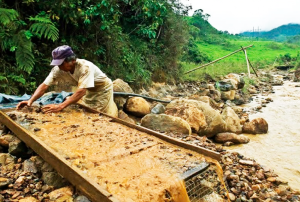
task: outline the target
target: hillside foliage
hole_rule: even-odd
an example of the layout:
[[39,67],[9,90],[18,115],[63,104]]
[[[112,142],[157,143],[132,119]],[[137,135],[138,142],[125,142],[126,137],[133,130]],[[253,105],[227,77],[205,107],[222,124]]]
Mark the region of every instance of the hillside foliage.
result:
[[178,61],[182,54],[184,46],[188,43],[188,26],[184,17],[189,10],[176,0],[97,0],[50,0],[46,1],[34,0],[0,0],[0,41],[1,47],[0,56],[0,91],[9,94],[21,94],[25,92],[30,93],[42,82],[50,71],[51,52],[55,47],[66,44],[72,47],[78,57],[90,60],[95,64],[112,79],[120,78],[136,86],[145,85],[153,79],[165,81],[178,78],[179,70]]

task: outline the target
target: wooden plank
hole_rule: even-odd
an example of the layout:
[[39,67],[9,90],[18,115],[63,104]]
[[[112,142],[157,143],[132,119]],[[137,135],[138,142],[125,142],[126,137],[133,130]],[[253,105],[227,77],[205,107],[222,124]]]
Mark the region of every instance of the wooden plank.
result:
[[186,149],[191,150],[204,155],[210,157],[219,161],[221,160],[221,156],[220,153],[212,151],[208,149],[198,146],[193,145],[168,136],[150,129],[140,126],[130,123],[118,118],[109,115],[99,111],[93,109],[86,106],[82,104],[76,104],[84,108],[88,111],[94,113],[98,113],[101,115],[107,116],[116,122],[138,130],[154,136],[160,139],[170,143]]
[[112,195],[97,184],[87,177],[81,174],[83,172],[75,167],[71,167],[70,163],[61,157],[52,149],[33,135],[28,131],[8,117],[8,116],[0,110],[0,122],[7,126],[16,136],[24,142],[47,162],[60,174],[64,177],[73,185],[91,200],[95,202],[118,202],[119,200],[112,196]]

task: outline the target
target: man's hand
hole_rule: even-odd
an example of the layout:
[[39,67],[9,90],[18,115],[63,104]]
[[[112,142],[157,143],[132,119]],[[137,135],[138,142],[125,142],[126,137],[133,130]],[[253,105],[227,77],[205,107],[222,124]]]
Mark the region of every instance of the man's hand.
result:
[[31,106],[32,105],[32,101],[28,100],[29,101],[23,101],[18,104],[16,108],[18,110],[19,110],[26,106]]
[[64,106],[63,108],[59,103],[59,105],[55,104],[51,104],[47,105],[43,107],[42,106],[42,111],[45,113],[55,113],[60,111],[63,110]]

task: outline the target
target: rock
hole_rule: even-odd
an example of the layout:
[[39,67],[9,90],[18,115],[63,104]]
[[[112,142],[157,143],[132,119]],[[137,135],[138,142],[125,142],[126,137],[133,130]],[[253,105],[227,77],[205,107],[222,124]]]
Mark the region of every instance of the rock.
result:
[[231,133],[227,132],[225,133],[219,133],[214,137],[215,141],[219,143],[232,142],[238,144],[244,144],[249,142],[250,140],[249,138],[243,135],[238,135],[234,133]]
[[64,187],[53,191],[48,195],[51,202],[58,201],[73,201],[72,194],[73,196],[73,191],[71,187]]
[[[119,92],[134,93],[134,92],[128,84],[129,83],[127,83],[120,79],[117,79],[113,81],[113,91],[115,92]],[[114,95],[114,101],[119,109],[123,109],[123,107],[126,102],[127,98],[126,96],[122,96]]]
[[28,172],[37,173],[37,171],[38,171],[34,162],[29,159],[30,160],[25,160],[24,163],[24,172]]
[[126,111],[132,114],[140,117],[145,115],[150,114],[150,106],[148,102],[143,98],[139,97],[131,97],[133,98],[129,98],[126,103],[125,106]]
[[151,113],[154,114],[161,114],[165,112],[165,106],[163,104],[159,103],[156,105],[156,106],[151,109]]
[[232,79],[236,81],[237,83],[237,87],[238,89],[242,89],[244,87],[245,83],[244,79],[242,78],[244,77],[241,77],[237,74],[231,73],[227,75],[226,74],[225,79]]
[[135,121],[128,116],[123,110],[119,110],[118,113],[118,118],[119,118],[125,121],[130,123],[135,124]]
[[238,116],[232,108],[228,107],[227,107],[223,110],[222,115],[222,117],[226,124],[225,130],[228,132],[236,133],[240,133],[242,132],[242,128],[240,124],[240,120]]
[[178,117],[176,117],[164,114],[157,115],[153,114],[149,114],[144,117],[143,117],[141,121],[141,125],[147,128],[161,132],[168,132],[182,134],[191,134],[191,128],[189,124],[184,120]]
[[230,201],[235,201],[236,199],[235,195],[231,193],[228,194]]
[[214,84],[207,84],[207,88],[210,90],[215,90]]
[[52,186],[56,188],[60,188],[67,185],[68,184],[66,180],[60,176],[57,172],[43,172],[42,175],[42,179],[47,185]]
[[10,164],[14,164],[15,160],[15,159],[12,155],[4,153],[0,153],[0,165],[3,166]]
[[256,134],[263,134],[268,132],[268,124],[265,119],[261,118],[256,118],[249,122],[245,122],[242,129],[243,133]]
[[237,90],[238,88],[237,86],[238,82],[236,80],[232,79],[224,79],[220,81],[215,83],[216,90],[217,89],[219,89],[221,91],[226,91]]
[[222,91],[221,94],[221,99],[224,100],[234,100],[236,91],[235,90],[232,90],[228,91]]
[[208,103],[209,105],[210,101],[210,97],[206,96],[192,95],[193,96],[189,96],[188,98],[194,100],[201,101],[205,103]]
[[226,147],[234,145],[234,143],[229,141],[228,141],[224,143],[223,146],[228,146]]
[[75,202],[90,202],[90,201],[87,197],[83,196],[79,196],[75,198],[74,201]]
[[273,85],[283,85],[283,76],[281,75],[271,75],[271,78],[270,83]]
[[15,182],[14,185],[14,187],[21,187],[24,183],[26,179],[26,176],[21,176],[19,177],[18,178]]
[[221,92],[218,90],[210,90],[209,95],[208,96],[214,100],[218,102],[221,100]]
[[254,162],[250,160],[239,160],[239,163],[245,165],[253,166],[254,164]]
[[8,152],[13,155],[16,156],[22,156],[20,157],[26,156],[28,149],[27,151],[27,146],[23,142],[18,139],[17,139],[14,141],[9,143],[9,145]]
[[9,147],[9,143],[12,142],[17,139],[17,137],[13,135],[9,134],[7,134],[0,137],[0,146],[7,147]]
[[125,82],[121,79],[117,79],[113,81],[113,91],[115,92],[119,92],[134,93],[134,92],[131,87],[130,87],[128,83]]
[[282,196],[287,195],[288,191],[290,188],[289,186],[283,185],[279,185],[276,189],[275,187],[275,192],[280,196]]
[[192,105],[188,103],[181,103],[176,106],[172,105],[168,105],[166,110],[165,113],[172,116],[179,117],[188,122],[193,132],[197,133],[200,129],[204,129],[208,126],[207,125],[203,112],[198,109],[195,105]]
[[11,180],[7,178],[0,177],[0,187],[1,189],[0,190],[6,187],[10,184],[11,184]]
[[209,104],[200,101],[185,99],[177,99],[168,104],[166,108],[167,110],[173,108],[175,108],[181,105],[195,106],[197,108],[204,114],[206,123],[207,123],[207,127],[205,128],[200,128],[198,134],[203,136],[205,135],[208,137],[212,137],[218,133],[226,131],[225,130],[226,123],[222,118],[222,117],[220,113],[212,108]]
[[23,199],[18,200],[20,201],[18,202],[38,202],[40,201],[33,197],[27,197]]

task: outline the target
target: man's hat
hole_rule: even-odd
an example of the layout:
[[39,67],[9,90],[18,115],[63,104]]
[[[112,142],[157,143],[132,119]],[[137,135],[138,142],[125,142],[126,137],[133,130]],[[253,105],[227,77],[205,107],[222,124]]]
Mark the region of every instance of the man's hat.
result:
[[72,47],[70,47],[66,45],[62,45],[64,46],[60,46],[56,48],[52,51],[52,57],[53,59],[50,65],[53,66],[57,66],[62,64],[65,59],[66,58],[70,56],[74,55],[74,53],[71,48]]

